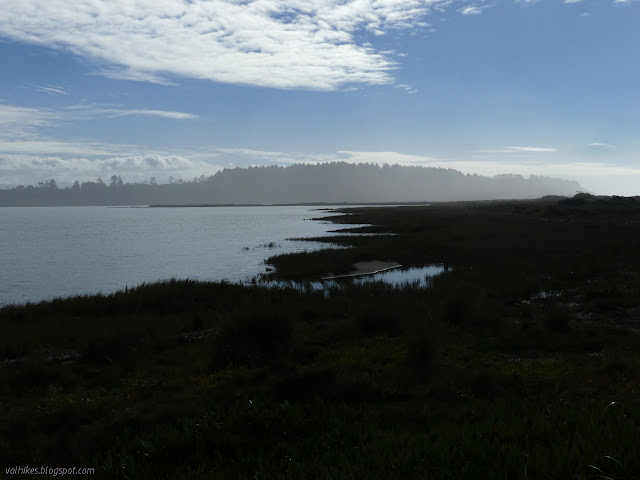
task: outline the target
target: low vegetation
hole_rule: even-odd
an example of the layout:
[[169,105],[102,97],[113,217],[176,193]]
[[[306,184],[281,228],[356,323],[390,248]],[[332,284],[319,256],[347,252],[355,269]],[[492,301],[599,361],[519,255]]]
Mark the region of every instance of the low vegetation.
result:
[[434,278],[430,287],[395,289],[378,282],[325,291],[173,280],[103,296],[85,296],[0,309],[0,465],[92,466],[105,478],[198,478],[241,479],[267,478],[626,479],[640,478],[640,326],[640,204],[636,199],[595,197],[582,194],[569,199],[549,198],[533,201],[443,204],[426,207],[360,208],[330,219],[346,229],[349,223],[371,224],[360,232],[386,234],[332,238],[332,242],[351,248],[273,256],[274,280],[314,280],[323,275],[348,271],[358,260],[394,260],[406,265],[444,263],[448,271]]

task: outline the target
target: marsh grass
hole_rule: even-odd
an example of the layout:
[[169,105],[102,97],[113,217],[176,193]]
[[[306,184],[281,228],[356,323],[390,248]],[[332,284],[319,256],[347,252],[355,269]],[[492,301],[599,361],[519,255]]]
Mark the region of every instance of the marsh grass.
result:
[[543,325],[552,332],[561,333],[568,333],[571,329],[571,317],[570,313],[566,307],[555,304],[552,304],[546,308],[543,315]]
[[640,372],[638,324],[640,211],[636,201],[580,196],[577,201],[493,202],[354,210],[356,214],[330,218],[339,224],[368,223],[367,232],[396,234],[332,238],[347,249],[272,257],[272,279],[314,280],[330,272],[348,271],[357,260],[387,259],[410,265],[444,263],[454,268],[434,278],[427,290],[409,286],[397,289],[381,283],[345,284],[328,295],[324,292],[280,286],[239,285],[176,280],[143,285],[109,295],[84,296],[0,309],[0,462],[4,464],[94,465],[105,478],[498,478],[634,478],[640,476]]
[[215,338],[212,367],[224,367],[230,364],[235,365],[243,364],[253,366],[266,364],[290,352],[292,343],[292,321],[281,311],[275,312],[268,312],[257,315],[253,313],[244,313],[240,315],[235,315],[221,326],[220,334]]

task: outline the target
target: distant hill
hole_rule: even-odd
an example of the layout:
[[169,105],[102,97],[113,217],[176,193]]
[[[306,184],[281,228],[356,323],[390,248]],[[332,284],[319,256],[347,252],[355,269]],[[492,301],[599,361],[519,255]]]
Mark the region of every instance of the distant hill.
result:
[[519,175],[502,175],[490,177],[462,173],[453,169],[431,168],[412,166],[382,166],[339,162],[329,164],[256,167],[225,169],[212,176],[185,182],[180,181],[169,184],[143,183],[123,183],[119,176],[114,175],[108,185],[101,180],[81,183],[77,182],[71,187],[58,188],[55,180],[43,181],[37,186],[20,186],[0,191],[0,206],[41,205],[138,205],[161,204],[183,205],[196,204],[267,204],[290,203],[359,203],[426,202],[469,200],[514,199],[536,198],[548,195],[571,196],[584,189],[578,182],[533,175],[527,179]]

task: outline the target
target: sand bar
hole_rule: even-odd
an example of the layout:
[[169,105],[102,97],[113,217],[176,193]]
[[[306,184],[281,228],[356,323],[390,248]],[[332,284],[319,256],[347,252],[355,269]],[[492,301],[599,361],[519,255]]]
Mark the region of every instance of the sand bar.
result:
[[322,277],[323,280],[327,280],[365,275],[377,273],[391,269],[401,267],[400,263],[389,261],[372,260],[372,261],[359,262],[354,265],[355,270],[347,274],[337,275],[333,275]]

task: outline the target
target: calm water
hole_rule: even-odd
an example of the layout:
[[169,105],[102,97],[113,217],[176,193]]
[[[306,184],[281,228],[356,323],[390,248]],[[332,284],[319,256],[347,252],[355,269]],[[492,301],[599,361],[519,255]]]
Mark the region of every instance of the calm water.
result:
[[431,278],[444,272],[446,267],[439,265],[430,265],[428,266],[392,269],[371,275],[361,276],[355,279],[354,283],[363,284],[371,282],[385,282],[397,288],[402,288],[403,286],[412,285],[423,289],[429,285]]
[[326,247],[322,244],[287,240],[287,238],[321,236],[340,226],[308,219],[330,215],[325,211],[318,211],[311,207],[292,206],[288,207],[146,208],[64,207],[0,208],[0,304],[36,301],[54,297],[101,292],[106,293],[147,282],[174,277],[207,280],[245,281],[265,271],[264,259],[275,254]]
[[447,271],[443,265],[428,265],[417,267],[400,267],[373,274],[354,276],[356,277],[345,277],[335,280],[334,279],[308,282],[284,281],[270,282],[267,286],[290,286],[304,291],[313,290],[324,290],[326,295],[330,295],[332,290],[341,290],[346,283],[353,283],[363,285],[368,283],[377,282],[382,282],[399,289],[408,286],[420,288],[425,288],[429,286],[433,277]]

